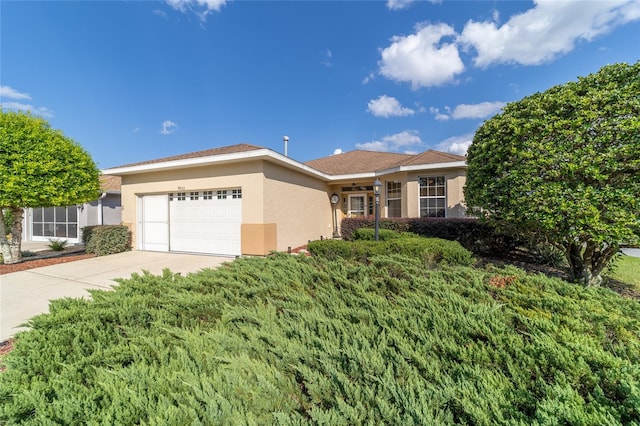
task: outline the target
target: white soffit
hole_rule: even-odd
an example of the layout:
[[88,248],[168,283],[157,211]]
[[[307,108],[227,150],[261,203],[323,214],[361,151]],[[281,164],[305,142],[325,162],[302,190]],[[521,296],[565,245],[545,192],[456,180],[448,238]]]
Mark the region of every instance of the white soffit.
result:
[[267,148],[249,151],[209,156],[165,161],[104,169],[101,173],[119,176],[187,168],[219,164],[240,162],[250,160],[269,159],[286,167],[315,177],[328,182],[334,182],[346,180],[373,178],[393,173],[400,172],[453,168],[466,168],[466,161],[460,161],[395,167],[375,172],[353,174],[331,175],[326,174]]

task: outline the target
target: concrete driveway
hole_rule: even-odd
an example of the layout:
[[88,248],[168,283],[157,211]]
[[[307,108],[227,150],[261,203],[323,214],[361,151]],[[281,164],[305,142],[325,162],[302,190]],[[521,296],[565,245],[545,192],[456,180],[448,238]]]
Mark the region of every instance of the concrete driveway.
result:
[[168,268],[173,272],[185,274],[207,268],[214,268],[225,262],[232,261],[232,258],[188,254],[166,253],[139,251],[133,251],[112,255],[93,258],[12,273],[0,276],[0,343],[26,328],[20,326],[33,316],[48,312],[50,300],[67,297],[88,297],[87,289],[111,289],[116,283],[113,278],[129,278],[133,272],[139,273],[145,270],[153,274],[161,274],[163,269]]

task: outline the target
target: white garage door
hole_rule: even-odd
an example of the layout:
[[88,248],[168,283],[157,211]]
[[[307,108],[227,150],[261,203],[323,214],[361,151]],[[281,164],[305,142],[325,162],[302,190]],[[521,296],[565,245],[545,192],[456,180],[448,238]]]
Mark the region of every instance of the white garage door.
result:
[[240,189],[225,189],[221,190],[169,193],[169,233],[170,251],[176,251],[204,253],[226,255],[241,255],[241,247],[242,193]]

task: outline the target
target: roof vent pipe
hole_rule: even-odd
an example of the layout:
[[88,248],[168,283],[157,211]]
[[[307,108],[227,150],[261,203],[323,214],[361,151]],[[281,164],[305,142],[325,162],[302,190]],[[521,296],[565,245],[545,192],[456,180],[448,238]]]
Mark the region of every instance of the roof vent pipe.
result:
[[285,135],[284,137],[283,135],[284,149],[284,154],[287,158],[288,156],[288,145],[289,137]]

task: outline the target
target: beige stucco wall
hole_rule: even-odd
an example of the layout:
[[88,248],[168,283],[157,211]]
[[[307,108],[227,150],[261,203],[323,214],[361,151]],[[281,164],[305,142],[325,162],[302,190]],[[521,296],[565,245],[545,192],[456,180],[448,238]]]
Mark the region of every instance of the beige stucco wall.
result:
[[446,182],[446,190],[447,206],[446,217],[451,218],[464,218],[466,209],[464,202],[464,195],[463,190],[466,179],[465,170],[464,168],[449,170],[440,170],[436,169],[423,172],[409,173],[407,177],[407,213],[406,217],[419,217],[419,184],[418,177],[441,176],[445,176]]
[[316,240],[322,238],[331,238],[333,233],[332,220],[332,211],[329,197],[330,193],[327,184],[318,179],[265,162],[264,167],[264,223],[275,223],[277,227],[277,250],[286,251],[288,247],[294,248],[304,245],[310,240]]
[[[133,248],[137,248],[137,196],[148,194],[242,188],[242,236],[243,254],[267,254],[270,250],[286,251],[288,247],[294,248],[321,237],[331,238],[333,234],[333,209],[328,197],[335,191],[341,198],[337,211],[338,225],[345,216],[342,199],[349,195],[340,189],[354,182],[334,183],[330,185],[321,180],[267,161],[257,160],[246,162],[139,174],[122,177],[122,222],[132,230]],[[463,190],[465,182],[465,168],[455,169],[436,169],[425,172],[402,172],[380,177],[383,187],[380,199],[381,218],[387,217],[386,200],[386,181],[402,181],[402,217],[419,217],[419,192],[418,177],[445,175],[447,183],[447,218],[465,217]],[[355,181],[357,185],[371,186],[373,181]]]
[[257,160],[249,162],[166,171],[139,174],[122,177],[122,223],[132,228],[132,246],[137,249],[137,228],[138,224],[137,209],[137,196],[147,194],[175,192],[186,192],[200,190],[207,190],[241,188],[243,200],[242,211],[242,223],[257,224],[264,223],[263,206],[264,199],[262,161]]
[[290,247],[294,248],[306,244],[308,240],[331,237],[333,232],[331,210],[326,184],[320,180],[262,160],[250,162],[139,174],[130,176],[123,176],[122,185],[123,223],[129,225],[133,232],[133,247],[137,248],[137,230],[139,218],[137,216],[137,196],[146,194],[241,188],[243,200],[242,211],[242,254],[266,254],[271,250],[285,251]]

